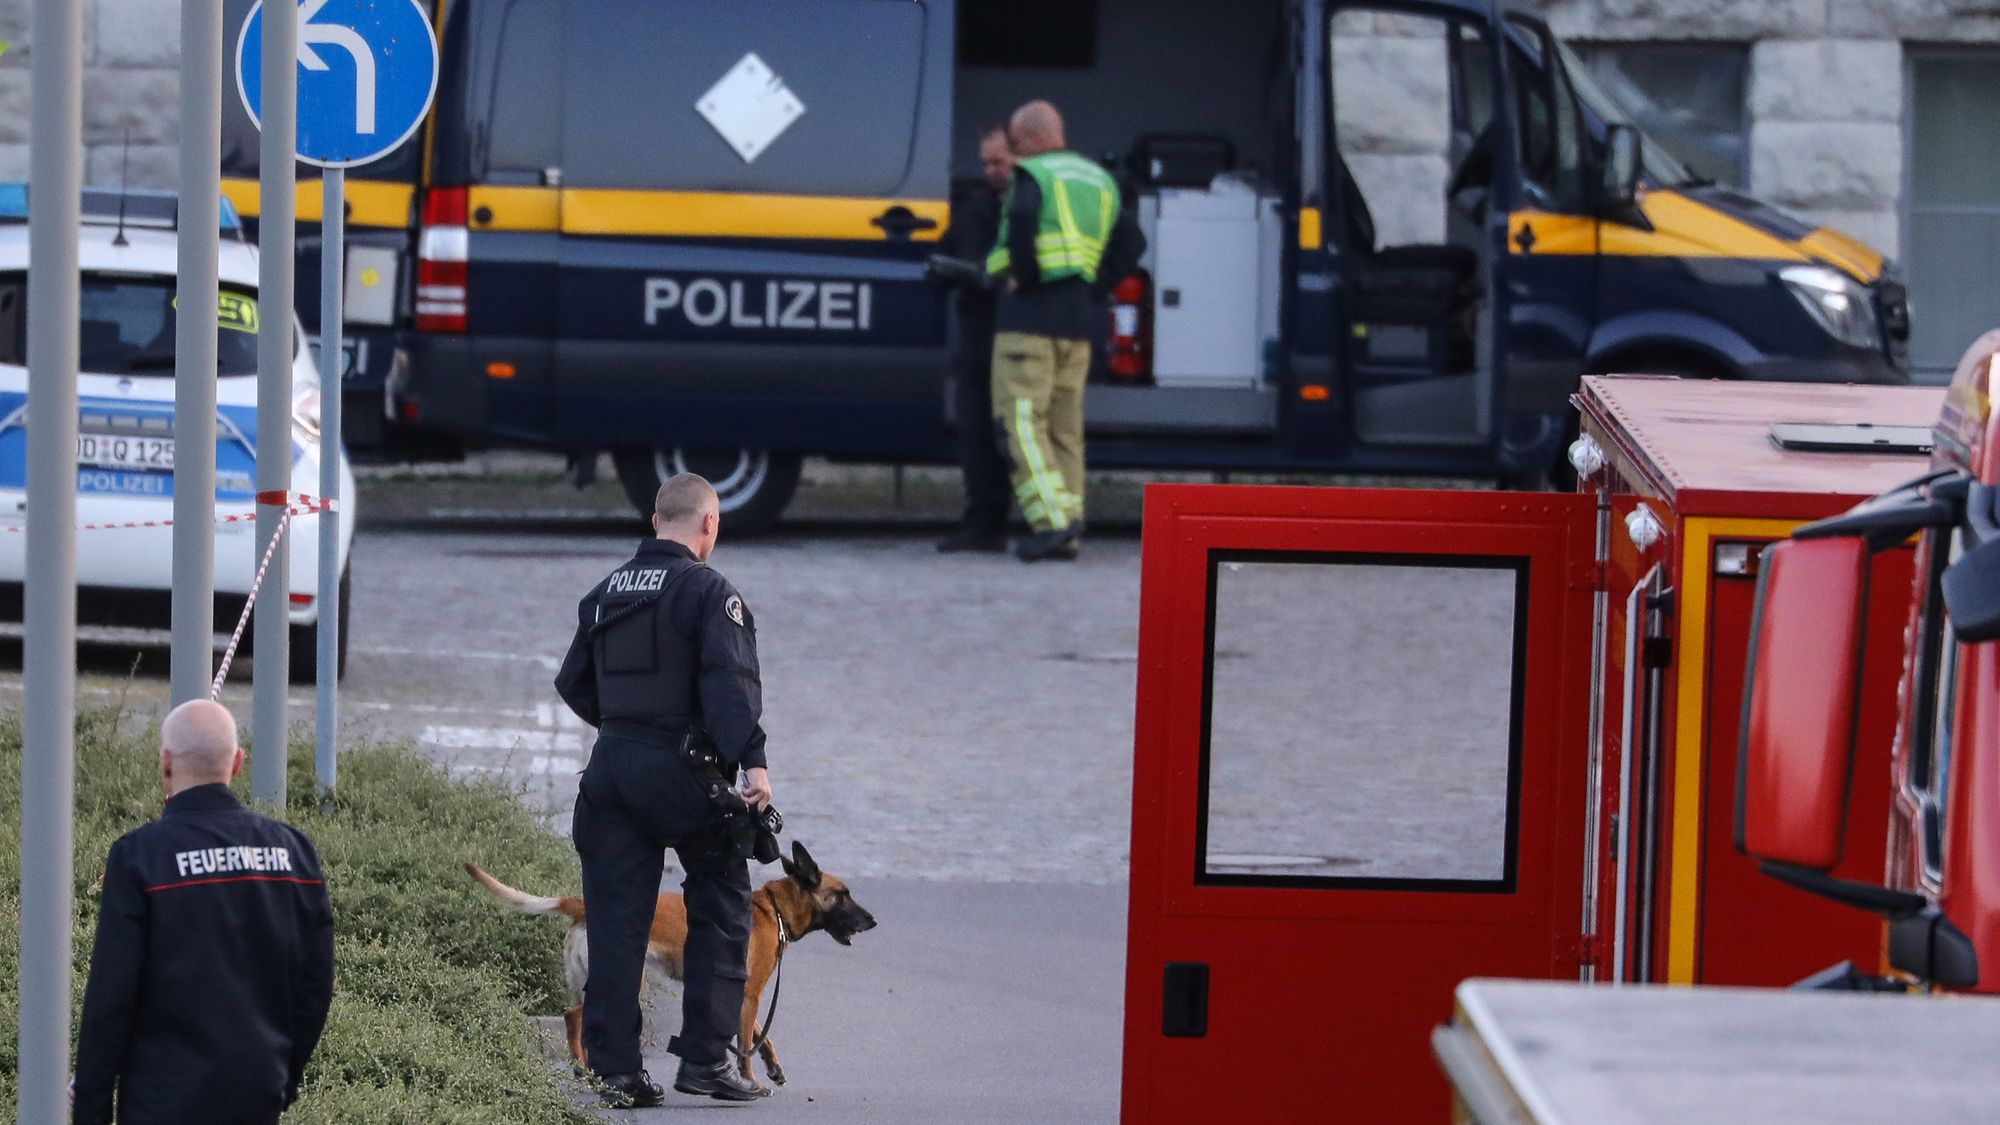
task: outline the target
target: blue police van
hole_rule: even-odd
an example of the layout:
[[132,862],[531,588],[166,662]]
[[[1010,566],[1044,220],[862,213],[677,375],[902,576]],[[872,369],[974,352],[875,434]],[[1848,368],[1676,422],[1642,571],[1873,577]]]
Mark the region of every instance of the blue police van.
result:
[[[892,463],[950,460],[956,418],[946,376],[954,332],[948,293],[924,281],[955,192],[976,184],[978,134],[1026,99],[1046,96],[1065,112],[1071,146],[1114,170],[1150,244],[1141,272],[1112,286],[1085,412],[1093,467],[1468,475],[1531,480],[1559,463],[1579,375],[1620,369],[1730,378],[1905,382],[1908,308],[1895,268],[1867,245],[1699,179],[1636,129],[1529,5],[1503,0],[775,0],[451,0],[441,15],[442,75],[434,117],[403,158],[350,199],[350,222],[403,242],[380,401],[388,417],[472,444],[612,452],[622,480],[643,510],[662,476],[690,467],[719,483],[733,529],[769,526],[785,508],[806,455]],[[229,171],[241,207],[248,173],[239,151]]]

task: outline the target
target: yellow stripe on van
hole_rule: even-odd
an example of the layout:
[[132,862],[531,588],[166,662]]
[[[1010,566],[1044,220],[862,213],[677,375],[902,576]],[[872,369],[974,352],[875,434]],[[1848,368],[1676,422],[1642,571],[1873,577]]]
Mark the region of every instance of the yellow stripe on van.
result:
[[949,218],[947,201],[707,192],[561,189],[561,230],[569,234],[792,239],[884,240],[885,234],[872,220],[898,204],[936,224],[930,229],[911,232],[914,241],[931,242],[940,239]]
[[[1820,228],[1796,241],[1781,239],[1753,225],[1671,190],[1644,193],[1638,205],[1652,226],[1649,230],[1607,219],[1534,210],[1515,211],[1509,215],[1509,250],[1512,254],[1633,256],[1642,257],[1719,258],[1792,262],[1828,262],[1868,285],[1882,275],[1883,255],[1855,239],[1829,228]],[[1533,230],[1530,248],[1524,251],[1520,242],[1523,229]]]
[[[540,232],[555,232],[560,228],[561,198],[556,189],[530,186],[483,186],[470,187],[467,198],[468,221],[471,229]],[[490,215],[481,220],[482,208]]]
[[[1509,215],[1509,248],[1512,253],[1579,255],[1597,253],[1613,256],[1750,259],[1754,260],[1807,261],[1810,257],[1794,243],[1776,238],[1748,224],[1673,192],[1650,192],[1639,203],[1652,230],[1592,217],[1535,211],[1516,212]],[[1533,228],[1531,247],[1525,252],[1521,245],[1522,228]]]
[[[1598,252],[1597,243],[1599,220],[1592,217],[1532,210],[1509,213],[1508,245],[1512,254],[1529,253],[1540,255],[1590,255]],[[1522,245],[1524,232],[1532,231],[1529,249],[1524,251]]]
[[1871,247],[1837,230],[1822,226],[1798,241],[1798,245],[1838,266],[1865,284],[1871,284],[1881,276],[1884,266],[1884,256]]
[[[345,196],[349,206],[348,223],[353,226],[399,229],[409,229],[414,219],[411,209],[415,190],[407,183],[347,179],[345,187]],[[260,182],[256,179],[224,177],[221,182],[223,192],[241,216],[248,218],[260,215]],[[322,186],[318,179],[302,179],[297,182],[296,214],[300,222],[319,222],[322,210]]]

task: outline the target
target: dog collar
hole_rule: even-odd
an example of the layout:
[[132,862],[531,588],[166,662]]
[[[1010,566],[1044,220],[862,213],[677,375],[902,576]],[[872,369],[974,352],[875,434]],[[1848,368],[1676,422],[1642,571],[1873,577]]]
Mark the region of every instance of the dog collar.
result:
[[791,940],[782,912],[774,908],[773,915],[776,922],[778,934],[778,949],[780,956]]

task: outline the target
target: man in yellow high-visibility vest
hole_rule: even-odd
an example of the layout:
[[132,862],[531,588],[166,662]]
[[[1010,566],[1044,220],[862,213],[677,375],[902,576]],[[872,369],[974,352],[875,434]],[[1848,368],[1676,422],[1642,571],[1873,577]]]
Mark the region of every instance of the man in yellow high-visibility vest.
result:
[[1015,548],[1022,560],[1074,559],[1079,551],[1084,503],[1083,395],[1091,363],[1092,341],[1103,334],[1104,307],[1094,298],[1099,287],[1108,287],[1136,267],[1146,241],[1121,201],[1118,183],[1096,163],[1067,150],[1062,117],[1048,101],[1033,101],[1018,109],[1008,123],[1009,143],[1018,158],[988,270],[1006,279],[996,311],[993,368],[993,410],[1011,458],[1014,494],[1031,531]]

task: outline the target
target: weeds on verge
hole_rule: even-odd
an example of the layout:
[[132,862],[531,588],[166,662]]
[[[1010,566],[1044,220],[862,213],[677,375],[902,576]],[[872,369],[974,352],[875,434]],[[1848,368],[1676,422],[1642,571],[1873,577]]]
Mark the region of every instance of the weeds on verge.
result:
[[[586,1121],[563,1091],[524,1016],[561,1010],[560,926],[501,911],[465,876],[461,863],[476,862],[518,886],[555,890],[578,886],[575,857],[567,843],[542,830],[505,784],[455,781],[402,746],[364,745],[343,750],[338,795],[326,809],[313,794],[312,747],[302,740],[291,747],[287,819],[316,840],[328,876],[336,919],[336,995],[325,1035],[287,1122],[533,1123]],[[79,1011],[97,910],[95,886],[111,841],[160,812],[156,729],[114,708],[80,712],[77,727],[72,1004]],[[17,1027],[22,742],[18,711],[0,712],[0,948],[0,1027]],[[15,1036],[0,1034],[0,1121],[13,1122],[17,1065]]]

